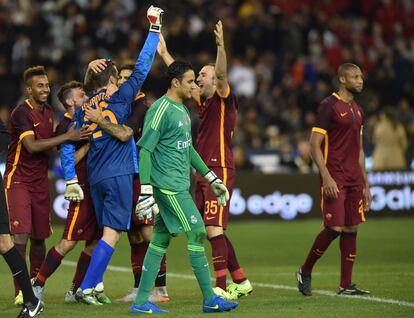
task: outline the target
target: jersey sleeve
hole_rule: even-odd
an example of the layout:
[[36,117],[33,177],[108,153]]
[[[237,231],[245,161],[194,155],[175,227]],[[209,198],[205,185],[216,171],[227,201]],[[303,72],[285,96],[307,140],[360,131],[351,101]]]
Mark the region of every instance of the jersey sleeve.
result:
[[317,111],[316,120],[315,126],[312,128],[312,132],[315,132],[323,134],[327,134],[331,120],[332,108],[327,102],[323,101],[319,106]]
[[154,32],[149,32],[143,47],[136,62],[134,69],[129,79],[125,83],[121,85],[117,93],[119,97],[128,103],[132,103],[135,97],[140,90],[151,68],[156,51],[159,40],[159,34]]
[[[62,144],[60,148],[60,155],[61,163],[65,180],[71,180],[76,177],[75,162],[75,143],[70,141]],[[75,125],[76,129],[82,127],[83,123],[83,112],[81,108],[77,108],[71,123],[66,127],[66,131],[71,125]]]
[[135,100],[132,104],[132,113],[127,120],[125,124],[130,127],[133,131],[134,135],[139,134],[142,130],[143,128],[145,115],[149,108],[148,107],[146,101],[145,95],[142,93],[137,96]]
[[165,116],[165,110],[166,108],[162,106],[163,105],[159,103],[157,107],[151,106],[145,117],[143,132],[142,136],[136,145],[147,150],[152,153],[155,149],[160,139],[161,133],[163,132],[163,128],[167,119],[167,116]]
[[26,108],[22,107],[20,107],[16,109],[11,118],[11,122],[16,131],[18,136],[19,136],[19,140],[21,140],[28,135],[34,135],[33,127],[33,123],[29,112]]

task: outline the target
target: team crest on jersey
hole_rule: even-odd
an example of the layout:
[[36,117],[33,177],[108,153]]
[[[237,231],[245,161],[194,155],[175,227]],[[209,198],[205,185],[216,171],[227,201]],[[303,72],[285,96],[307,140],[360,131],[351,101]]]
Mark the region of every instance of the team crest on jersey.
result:
[[198,221],[197,218],[193,215],[192,214],[190,219],[192,224],[197,224]]
[[180,121],[179,120],[178,126],[179,128],[183,126],[183,123]]

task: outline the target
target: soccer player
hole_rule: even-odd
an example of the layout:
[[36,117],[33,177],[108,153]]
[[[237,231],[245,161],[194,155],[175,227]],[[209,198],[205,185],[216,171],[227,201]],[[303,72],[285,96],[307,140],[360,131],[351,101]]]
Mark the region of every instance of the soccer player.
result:
[[183,100],[190,98],[195,87],[195,75],[191,66],[184,62],[174,62],[168,67],[167,74],[170,86],[166,94],[152,104],[146,115],[142,137],[138,143],[139,148],[141,191],[135,211],[140,219],[150,219],[155,214],[153,235],[144,260],[142,276],[135,301],[130,310],[134,314],[159,314],[167,312],[147,300],[160,267],[160,263],[166,252],[172,237],[184,232],[187,237],[187,247],[191,265],[203,295],[203,312],[215,312],[228,311],[237,307],[237,302],[229,302],[214,294],[211,285],[208,263],[204,251],[204,243],[206,236],[204,224],[189,191],[190,183],[190,165],[207,179],[217,196],[220,205],[225,205],[230,196],[225,186],[205,164],[192,146],[191,127],[191,122],[188,110],[183,104]]
[[[91,144],[88,154],[87,167],[92,199],[99,227],[103,229],[103,234],[92,254],[91,261],[85,277],[75,295],[77,300],[88,304],[96,304],[94,286],[102,281],[104,273],[113,253],[122,231],[129,231],[132,203],[132,183],[133,175],[137,170],[136,148],[133,139],[123,142],[115,138],[100,128],[95,122],[90,125],[92,132]],[[105,70],[97,74],[88,69],[86,82],[91,83],[93,88],[96,92],[83,107],[75,111],[74,122],[81,127],[85,123],[92,123],[84,112],[88,108],[101,108],[103,117],[112,123],[123,125],[131,113],[131,104],[142,85],[151,67],[158,42],[163,10],[152,6],[148,9],[147,16],[150,22],[150,31],[130,77],[122,86],[117,87],[118,72],[113,62],[108,62]],[[62,165],[67,183],[66,194],[73,201],[83,199],[83,192],[79,185],[74,168],[74,146],[67,143],[62,146],[61,154]],[[108,96],[110,90],[112,96]]]
[[[50,200],[48,176],[48,170],[49,150],[63,142],[71,140],[75,141],[88,138],[89,134],[86,127],[79,129],[70,128],[65,134],[53,137],[53,116],[51,108],[47,104],[47,98],[50,92],[48,77],[43,66],[35,66],[24,70],[24,81],[28,98],[12,112],[9,125],[10,141],[7,157],[5,175],[3,180],[9,212],[11,231],[16,246],[25,261],[26,257],[26,245],[29,238],[31,243],[30,248],[30,277],[36,277],[45,256],[45,239],[51,235],[50,216]],[[17,283],[15,281],[15,305],[23,304],[22,294]]]
[[[120,302],[133,302],[135,299],[142,271],[142,265],[152,234],[153,224],[153,220],[139,220],[133,212],[131,220],[131,227],[128,233],[128,237],[131,248],[131,265],[134,278],[134,288],[126,295],[116,301]],[[132,112],[125,125],[114,124],[107,121],[102,117],[102,112],[98,109],[87,109],[86,114],[92,121],[97,123],[103,130],[122,141],[127,141],[131,136],[131,128],[134,135],[134,141],[137,142],[141,136],[144,121],[144,117],[149,107],[146,101],[144,92],[139,92],[132,104]],[[169,300],[166,284],[166,256],[162,261],[160,270],[157,276],[154,289],[152,291],[149,299],[153,302],[165,302]],[[119,69],[118,87],[128,80],[132,73],[135,65],[126,63],[122,65]],[[140,187],[139,178],[139,174],[134,174],[133,183],[133,199],[134,209],[139,196]],[[90,62],[89,67],[97,73],[101,72],[106,66],[106,60],[101,59]]]
[[[0,192],[0,253],[4,258],[10,269],[14,278],[18,283],[22,291],[24,305],[18,317],[18,318],[29,317],[29,310],[33,317],[43,310],[43,303],[35,297],[30,282],[29,276],[26,265],[19,252],[13,243],[10,233],[9,219],[6,204],[5,196],[3,187],[1,187]],[[8,134],[6,129],[0,121],[0,145],[1,149],[6,149],[8,142]],[[0,174],[0,178],[2,182],[2,177]]]
[[360,295],[369,294],[369,292],[358,288],[352,282],[352,271],[356,256],[356,242],[358,223],[365,221],[364,211],[369,210],[372,199],[365,169],[365,159],[362,142],[362,133],[363,113],[362,108],[354,101],[354,96],[363,90],[363,75],[359,67],[350,63],[343,63],[338,69],[339,91],[324,99],[319,106],[317,115],[316,126],[312,128],[312,132],[310,141],[313,159],[319,168],[321,181],[321,207],[323,216],[324,228],[317,236],[304,263],[296,273],[299,291],[306,296],[311,296],[311,273],[316,262],[325,252],[333,240],[340,236],[341,268],[339,295]]
[[[50,249],[33,283],[33,287],[36,293],[36,296],[43,300],[43,292],[46,281],[55,271],[60,265],[62,260],[76,245],[78,241],[85,240],[85,248],[80,254],[70,290],[65,294],[65,303],[71,303],[76,302],[74,294],[79,287],[84,277],[89,264],[92,252],[98,240],[103,234],[98,228],[92,202],[90,197],[89,184],[87,178],[86,162],[89,145],[88,141],[80,141],[75,144],[75,155],[76,173],[84,194],[84,199],[80,202],[70,202],[67,217],[63,234],[60,242]],[[72,81],[63,85],[58,92],[58,98],[67,111],[59,124],[56,128],[56,135],[58,136],[65,133],[69,128],[76,109],[82,106],[87,99],[82,83],[76,81]],[[101,303],[106,303],[110,302],[109,298],[104,294],[102,281],[94,288],[98,291],[97,298]]]
[[[199,124],[196,147],[207,166],[221,179],[228,189],[231,197],[236,175],[231,142],[236,122],[238,105],[236,97],[232,92],[227,79],[227,63],[223,32],[222,22],[218,20],[214,31],[217,49],[216,63],[205,65],[200,71],[197,80],[200,89],[193,94],[199,106]],[[198,208],[203,217],[207,232],[207,236],[212,248],[212,257],[216,279],[215,293],[229,299],[235,299],[251,293],[253,289],[251,284],[238,262],[234,247],[225,232],[227,228],[229,213],[229,206],[219,206],[216,197],[205,180],[198,174],[196,180],[195,200]],[[168,66],[173,60],[166,47],[165,42],[161,39],[158,52]],[[233,283],[227,287],[226,283],[227,269],[230,273]]]

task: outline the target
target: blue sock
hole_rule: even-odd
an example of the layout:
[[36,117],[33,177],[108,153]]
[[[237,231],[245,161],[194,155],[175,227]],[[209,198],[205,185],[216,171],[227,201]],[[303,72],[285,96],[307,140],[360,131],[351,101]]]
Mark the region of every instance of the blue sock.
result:
[[84,279],[81,284],[80,288],[83,290],[95,287],[97,283],[101,282],[103,280],[103,276],[105,271],[114,251],[114,250],[111,246],[101,239],[96,246],[91,257],[91,261]]

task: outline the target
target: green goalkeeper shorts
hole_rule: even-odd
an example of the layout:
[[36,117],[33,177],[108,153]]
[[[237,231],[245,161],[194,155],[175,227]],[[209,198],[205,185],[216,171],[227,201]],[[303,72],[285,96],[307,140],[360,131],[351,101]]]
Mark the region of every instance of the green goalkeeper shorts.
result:
[[159,189],[154,187],[154,192],[153,194],[160,211],[155,217],[154,222],[154,232],[163,233],[168,233],[175,235],[185,232],[188,232],[197,227],[204,227],[204,223],[200,213],[197,208],[191,195],[189,192],[177,192],[179,193]]

